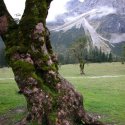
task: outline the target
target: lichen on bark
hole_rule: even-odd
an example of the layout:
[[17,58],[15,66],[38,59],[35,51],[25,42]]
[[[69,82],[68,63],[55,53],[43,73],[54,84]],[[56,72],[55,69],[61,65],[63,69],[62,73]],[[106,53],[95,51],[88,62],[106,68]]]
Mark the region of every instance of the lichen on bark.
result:
[[6,22],[7,24],[3,26],[3,19],[0,23],[0,33],[6,45],[6,55],[9,64],[12,68],[14,73],[15,79],[20,90],[26,98],[28,111],[27,115],[24,119],[17,123],[17,125],[28,125],[28,123],[36,124],[41,125],[102,125],[104,124],[90,117],[85,111],[83,105],[83,100],[81,95],[77,92],[76,92],[74,88],[68,81],[61,77],[58,71],[58,63],[56,55],[53,52],[49,38],[49,32],[46,26],[46,18],[48,13],[48,9],[50,4],[52,0],[26,0],[26,7],[24,13],[20,22],[16,24],[8,12],[3,1],[4,0],[0,0],[0,19],[5,16],[7,20]]

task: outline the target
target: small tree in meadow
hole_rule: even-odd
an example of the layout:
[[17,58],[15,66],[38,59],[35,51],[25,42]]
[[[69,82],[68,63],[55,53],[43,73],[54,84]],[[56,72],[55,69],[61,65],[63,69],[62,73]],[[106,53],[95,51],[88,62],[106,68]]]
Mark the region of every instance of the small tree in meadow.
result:
[[125,60],[125,44],[122,49],[122,64],[124,64]]
[[84,35],[84,37],[82,37],[76,40],[72,45],[70,49],[71,54],[74,55],[77,60],[78,60],[80,69],[80,73],[81,75],[85,74],[84,69],[86,63],[85,56],[85,50],[87,46],[87,39]]

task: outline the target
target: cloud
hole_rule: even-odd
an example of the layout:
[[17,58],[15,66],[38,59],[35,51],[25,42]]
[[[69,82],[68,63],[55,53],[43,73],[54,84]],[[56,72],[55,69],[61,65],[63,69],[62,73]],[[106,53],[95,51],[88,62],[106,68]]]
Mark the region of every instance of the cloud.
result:
[[84,2],[84,0],[79,0],[80,2]]
[[108,16],[107,15],[116,13],[116,9],[106,6],[101,6],[103,7],[97,7],[97,8],[90,11],[89,19],[90,17],[90,19],[95,18],[100,18],[104,16]]
[[71,1],[69,0],[53,0],[53,1],[50,6],[48,17],[47,16],[47,21],[54,21],[57,15],[63,14],[63,13],[67,12],[67,10],[65,6],[68,1]]

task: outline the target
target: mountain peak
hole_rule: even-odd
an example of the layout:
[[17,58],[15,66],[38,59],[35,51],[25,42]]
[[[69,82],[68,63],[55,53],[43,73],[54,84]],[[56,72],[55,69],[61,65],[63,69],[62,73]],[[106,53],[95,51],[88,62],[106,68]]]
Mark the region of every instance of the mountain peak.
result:
[[[61,21],[60,25],[56,25],[56,27],[50,28],[51,32],[58,32],[57,34],[57,36],[59,32],[59,38],[58,42],[60,41],[65,42],[65,41],[70,42],[68,37],[63,41],[63,36],[64,38],[65,34],[69,34],[72,36],[68,36],[71,37],[78,38],[78,33],[75,32],[80,32],[80,28],[84,28],[83,36],[85,33],[89,38],[93,46],[98,48],[99,50],[101,47],[102,51],[109,52],[111,51],[111,48],[115,47],[111,44],[124,41],[125,35],[125,10],[125,0],[84,0],[84,2],[80,2],[79,0],[72,0],[68,2],[67,7],[68,11],[65,14],[58,16],[58,24],[59,24],[60,19]],[[79,37],[82,36],[81,32],[80,34]]]
[[76,29],[80,29],[81,27],[84,28],[85,34],[87,36],[88,36],[90,41],[89,41],[91,45],[93,48],[96,47],[99,49],[101,48],[103,52],[110,53],[111,49],[110,50],[109,44],[106,44],[110,42],[109,41],[98,34],[96,31],[89,23],[85,18],[88,14],[81,14],[81,15],[75,18],[74,20],[64,24],[64,25],[56,27],[57,28],[51,29],[49,30],[52,32],[56,32],[63,31],[63,33],[66,32],[71,29],[75,27]]

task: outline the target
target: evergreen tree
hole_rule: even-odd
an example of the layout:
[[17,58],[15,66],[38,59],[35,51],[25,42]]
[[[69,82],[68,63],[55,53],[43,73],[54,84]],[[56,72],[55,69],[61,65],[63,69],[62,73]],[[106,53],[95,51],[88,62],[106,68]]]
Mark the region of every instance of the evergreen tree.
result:
[[113,61],[112,53],[110,52],[108,57],[108,61],[111,62]]

